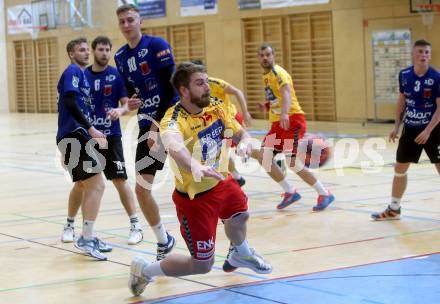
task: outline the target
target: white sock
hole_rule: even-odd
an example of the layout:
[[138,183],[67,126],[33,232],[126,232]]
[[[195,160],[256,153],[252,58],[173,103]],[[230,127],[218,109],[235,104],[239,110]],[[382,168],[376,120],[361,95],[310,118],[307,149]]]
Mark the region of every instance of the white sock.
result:
[[328,195],[328,192],[319,180],[317,180],[317,181],[312,187],[316,190],[319,195],[324,195],[324,196]]
[[242,256],[248,256],[252,255],[252,251],[251,253],[247,240],[244,240],[242,244],[238,245],[235,246],[235,247],[237,250],[239,255]]
[[82,234],[83,238],[87,240],[93,239],[93,231],[94,221],[85,220],[83,221]]
[[157,261],[152,263],[143,269],[142,272],[143,275],[148,277],[151,278],[158,276],[166,276],[162,269],[160,265],[161,261]]
[[284,192],[290,193],[294,193],[295,192],[295,188],[288,182],[286,178],[284,179],[283,180],[279,182],[279,185],[283,188]]
[[73,228],[74,226],[74,222],[75,218],[73,217],[67,217],[67,219],[66,223],[67,227],[71,227]]
[[158,243],[162,244],[166,244],[168,243],[168,239],[165,227],[161,224],[163,223],[159,223],[158,225],[152,226],[151,227],[157,239]]
[[392,197],[390,205],[389,205],[391,209],[397,211],[400,207],[401,198]]
[[238,180],[242,177],[240,173],[236,170],[233,170],[231,173],[232,177],[236,180]]

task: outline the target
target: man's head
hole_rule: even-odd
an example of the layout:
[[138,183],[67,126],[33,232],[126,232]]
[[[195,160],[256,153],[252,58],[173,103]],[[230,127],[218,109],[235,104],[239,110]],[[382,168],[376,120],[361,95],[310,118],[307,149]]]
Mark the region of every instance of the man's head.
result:
[[141,27],[142,19],[141,19],[138,7],[132,4],[125,4],[117,8],[116,13],[118,18],[118,22],[120,30],[123,35],[126,39],[128,41],[136,40],[142,35],[141,31]]
[[172,84],[179,94],[183,101],[187,101],[201,108],[208,106],[210,101],[210,91],[207,72],[205,67],[201,65],[197,65],[193,63],[189,62],[183,62],[185,63],[179,64],[171,80]]
[[94,56],[94,63],[102,67],[108,66],[107,65],[111,57],[111,52],[112,44],[109,38],[105,36],[98,36],[93,40],[91,45]]
[[79,37],[69,42],[66,47],[67,52],[70,59],[72,63],[74,63],[80,66],[81,67],[85,67],[87,66],[89,62],[89,58],[90,50],[87,41],[87,39],[83,37]]
[[258,53],[258,57],[260,64],[265,70],[269,70],[272,69],[275,64],[274,51],[273,47],[271,45],[267,44],[262,44],[259,49]]
[[428,41],[424,40],[417,40],[414,44],[412,53],[413,63],[415,65],[419,65],[428,66],[431,58],[431,45]]

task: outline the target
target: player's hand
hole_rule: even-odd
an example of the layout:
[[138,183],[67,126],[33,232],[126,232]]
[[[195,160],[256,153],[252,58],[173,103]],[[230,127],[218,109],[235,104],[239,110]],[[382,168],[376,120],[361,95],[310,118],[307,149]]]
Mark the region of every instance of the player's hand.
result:
[[133,96],[129,98],[127,102],[128,110],[130,111],[138,109],[141,106],[142,102],[137,96],[136,94],[133,94]]
[[252,124],[252,118],[249,112],[245,111],[247,112],[244,112],[244,119],[246,127],[250,127]]
[[107,141],[106,137],[103,133],[92,126],[92,127],[88,129],[88,132],[91,137],[98,143],[100,149],[106,149],[108,144]]
[[289,116],[288,114],[281,114],[280,117],[280,127],[285,130],[288,130],[290,125]]
[[224,180],[225,178],[224,176],[213,168],[209,166],[204,166],[202,165],[200,169],[201,178],[202,177],[210,177],[219,180]]
[[425,129],[416,137],[414,141],[418,144],[421,145],[425,144],[429,138],[431,132]]
[[244,140],[237,145],[236,152],[236,154],[241,157],[243,163],[247,162],[252,152],[252,145],[250,141]]
[[113,121],[118,119],[123,115],[124,111],[123,109],[119,108],[113,108],[107,112],[107,118],[108,118]]
[[398,134],[398,128],[394,128],[389,134],[389,142],[393,142],[394,143],[396,139],[398,139],[399,138],[397,134]]
[[148,134],[147,144],[150,150],[151,151],[155,151],[155,152],[159,151],[160,148],[159,143],[159,132],[158,128],[154,122],[151,126],[149,131]]

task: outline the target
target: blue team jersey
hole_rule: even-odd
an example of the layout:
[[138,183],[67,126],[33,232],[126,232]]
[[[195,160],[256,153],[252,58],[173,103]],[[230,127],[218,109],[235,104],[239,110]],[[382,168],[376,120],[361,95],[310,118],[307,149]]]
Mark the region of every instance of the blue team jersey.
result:
[[93,126],[107,136],[122,136],[119,119],[115,121],[113,121],[107,118],[107,113],[110,109],[119,107],[119,100],[122,98],[128,96],[122,79],[116,68],[109,66],[103,71],[99,72],[93,72],[91,65],[83,72],[91,86],[91,91],[92,105],[93,110],[91,114],[90,121]]
[[399,83],[400,93],[404,94],[405,98],[405,115],[403,121],[406,127],[417,128],[424,128],[429,124],[436,109],[436,98],[440,98],[440,74],[434,68],[430,67],[424,75],[420,77],[415,74],[413,65],[400,71],[399,76]]
[[[160,88],[156,79],[158,71],[163,68],[174,65],[174,61],[170,45],[162,38],[143,35],[138,45],[132,49],[126,44],[116,52],[115,57],[116,67],[127,85],[133,87],[138,97],[141,99],[142,103],[137,114],[145,114],[154,119],[163,95],[162,88]],[[150,119],[139,119],[139,127],[147,127],[151,125]],[[177,94],[168,106],[172,106],[178,99]]]
[[69,92],[75,92],[76,103],[87,119],[90,120],[91,105],[90,92],[90,86],[83,72],[79,66],[75,64],[70,64],[65,70],[60,78],[57,86],[58,96],[58,129],[56,137],[57,141],[59,141],[68,134],[77,131],[83,131],[88,137],[88,133],[84,126],[79,124],[64,106],[64,95]]

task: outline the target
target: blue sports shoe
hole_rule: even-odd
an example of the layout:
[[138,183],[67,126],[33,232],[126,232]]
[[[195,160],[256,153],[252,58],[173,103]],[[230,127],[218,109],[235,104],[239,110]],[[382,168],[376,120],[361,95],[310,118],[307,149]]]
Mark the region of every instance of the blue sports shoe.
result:
[[74,245],[76,248],[82,251],[87,255],[97,259],[103,261],[107,260],[107,257],[100,252],[98,242],[96,238],[89,240],[84,239],[82,235],[76,242]]
[[282,195],[284,197],[281,203],[277,205],[277,209],[281,210],[287,207],[293,203],[301,199],[301,195],[296,191],[292,193],[287,192]]
[[173,248],[174,248],[175,244],[175,238],[167,232],[167,237],[168,241],[167,244],[165,244],[157,243],[157,253],[156,260],[159,261],[165,258],[166,254],[170,253]]
[[317,202],[317,204],[313,207],[313,211],[319,211],[323,210],[329,206],[335,199],[334,195],[332,194],[328,191],[328,194],[326,195],[319,195]]

